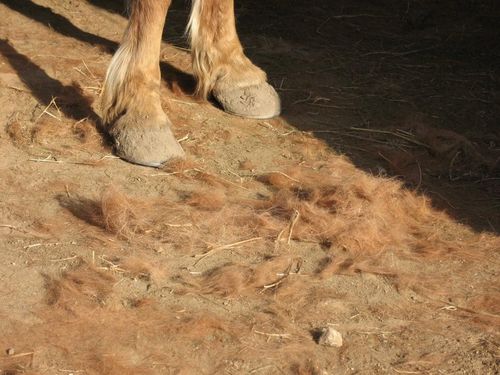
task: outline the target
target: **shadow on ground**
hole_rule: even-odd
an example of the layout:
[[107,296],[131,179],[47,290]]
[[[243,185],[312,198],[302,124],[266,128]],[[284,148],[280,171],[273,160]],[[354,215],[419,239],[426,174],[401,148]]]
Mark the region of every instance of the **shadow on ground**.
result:
[[60,108],[67,117],[77,120],[84,118],[89,118],[98,123],[99,117],[91,107],[90,99],[85,96],[79,86],[75,83],[68,85],[64,85],[57,80],[50,77],[44,70],[34,63],[26,56],[19,52],[6,40],[0,38],[0,54],[4,56],[17,73],[24,83],[30,90],[40,103],[46,106],[50,104],[53,99],[53,95],[60,97]]

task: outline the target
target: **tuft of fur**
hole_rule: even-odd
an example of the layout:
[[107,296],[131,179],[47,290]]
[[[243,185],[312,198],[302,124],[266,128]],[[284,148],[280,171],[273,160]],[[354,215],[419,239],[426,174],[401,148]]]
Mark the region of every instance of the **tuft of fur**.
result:
[[112,186],[110,186],[102,193],[101,202],[102,217],[104,226],[107,230],[124,238],[129,238],[135,233],[144,231],[145,225],[145,220],[139,215],[140,207],[137,202],[133,204],[130,200],[124,193]]
[[[274,216],[288,220],[298,211],[299,218],[292,234],[292,239],[313,241],[330,246],[346,249],[353,254],[368,255],[383,251],[400,249],[414,254],[423,250],[419,243],[420,233],[427,230],[430,235],[435,232],[436,225],[446,225],[445,216],[433,210],[425,198],[416,196],[402,189],[400,183],[393,180],[380,181],[363,173],[359,173],[348,163],[338,160],[334,164],[321,163],[313,168],[292,167],[283,173],[270,173],[261,177],[262,181],[276,189],[270,203]],[[435,251],[446,251],[446,246],[438,246]],[[447,242],[443,239],[443,245]]]
[[125,111],[128,104],[127,91],[128,86],[127,82],[129,79],[135,47],[133,43],[122,43],[112,59],[108,68],[103,86],[103,90],[101,96],[101,115],[104,124],[111,124],[119,115]]
[[300,259],[284,255],[270,258],[256,265],[251,267],[240,264],[228,264],[212,270],[204,276],[202,289],[205,293],[214,294],[225,297],[234,297],[253,294],[257,291],[261,293],[267,290],[274,292],[281,288],[288,283],[288,277],[293,268],[297,268],[301,263]]
[[217,190],[211,190],[209,191],[201,191],[193,193],[189,198],[186,203],[190,205],[204,210],[215,211],[220,210],[224,206],[226,199],[224,192]]
[[74,269],[63,274],[62,278],[55,278],[45,275],[46,301],[48,305],[56,307],[65,311],[70,311],[73,315],[86,314],[98,307],[104,305],[112,290],[112,283],[115,279],[108,274],[97,270],[83,262],[81,265]]
[[12,121],[7,128],[7,132],[14,144],[19,147],[25,147],[31,143],[31,137],[26,127],[18,121]]

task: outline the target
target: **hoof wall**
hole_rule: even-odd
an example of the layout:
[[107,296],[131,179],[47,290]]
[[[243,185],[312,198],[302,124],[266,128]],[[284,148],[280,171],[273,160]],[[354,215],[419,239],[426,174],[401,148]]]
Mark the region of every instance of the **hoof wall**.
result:
[[241,87],[227,88],[227,86],[220,88],[215,87],[213,91],[213,95],[223,108],[225,112],[235,115],[247,118],[260,119],[267,119],[275,117],[279,115],[281,111],[281,106],[279,97],[274,88],[266,82],[256,85]]
[[117,121],[109,132],[115,143],[115,153],[121,158],[129,162],[140,165],[151,167],[160,167],[163,163],[176,158],[183,158],[185,155],[184,151],[175,138],[170,127],[170,122],[166,118],[152,124],[153,121],[145,117],[132,117],[128,114],[117,120]]

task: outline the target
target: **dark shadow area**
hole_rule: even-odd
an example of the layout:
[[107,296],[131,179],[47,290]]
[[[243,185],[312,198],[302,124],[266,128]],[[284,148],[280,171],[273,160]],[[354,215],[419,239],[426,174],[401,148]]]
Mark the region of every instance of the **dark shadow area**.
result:
[[65,195],[60,195],[56,197],[56,198],[60,206],[69,211],[72,215],[81,220],[91,225],[102,229],[105,227],[104,222],[102,215],[102,210],[99,202],[94,201],[86,198],[80,197],[68,197]]
[[163,61],[160,64],[161,75],[163,80],[166,83],[170,90],[176,93],[180,90],[183,94],[189,96],[193,96],[195,91],[196,86],[196,82],[193,76],[178,69],[167,63]]
[[425,0],[408,2],[358,0],[354,1],[300,0],[294,2],[242,0],[236,2],[236,8],[239,34],[248,56],[265,70],[282,98],[284,119],[298,130],[306,131],[323,140],[335,151],[346,155],[360,168],[372,174],[399,178],[408,188],[429,196],[434,206],[445,210],[459,221],[479,230],[500,233],[500,93],[500,3],[495,1],[449,0],[434,2]]
[[107,39],[84,31],[74,25],[66,18],[54,12],[50,8],[39,5],[29,0],[1,0],[1,2],[13,10],[26,16],[63,35],[69,36],[86,43],[100,47],[106,52],[111,53],[116,49],[117,44]]
[[109,12],[119,14],[125,16],[127,15],[127,8],[126,10],[128,0],[87,0],[87,2],[93,5],[104,9],[108,11]]
[[316,328],[309,331],[310,334],[313,340],[318,344],[319,344],[320,340],[321,337],[324,332],[324,330],[320,328]]
[[62,83],[48,76],[46,72],[33,62],[26,56],[20,53],[6,40],[0,39],[0,52],[8,61],[11,66],[15,71],[37,100],[42,104],[46,106],[52,101],[53,97],[57,97],[59,107],[64,114],[68,117],[78,121],[86,117],[95,123],[99,125],[99,117],[91,107],[91,100],[84,95],[80,87],[75,82],[70,86],[63,85]]

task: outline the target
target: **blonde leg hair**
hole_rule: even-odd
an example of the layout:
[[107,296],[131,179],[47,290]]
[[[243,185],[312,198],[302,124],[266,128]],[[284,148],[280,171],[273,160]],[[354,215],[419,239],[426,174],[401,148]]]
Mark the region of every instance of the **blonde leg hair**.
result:
[[120,116],[130,109],[140,112],[153,111],[162,111],[159,100],[160,74],[159,63],[162,32],[170,0],[132,0],[129,5],[130,19],[119,48],[113,57],[108,68],[101,98],[101,108],[103,123],[109,126]]
[[234,0],[193,0],[191,14],[187,30],[189,34],[191,47],[193,70],[198,82],[197,92],[200,96],[205,98],[217,82],[223,82],[229,86],[239,87],[255,85],[266,81],[266,76],[264,72],[253,64],[245,55],[236,31],[234,11]]

